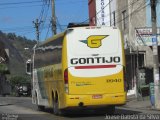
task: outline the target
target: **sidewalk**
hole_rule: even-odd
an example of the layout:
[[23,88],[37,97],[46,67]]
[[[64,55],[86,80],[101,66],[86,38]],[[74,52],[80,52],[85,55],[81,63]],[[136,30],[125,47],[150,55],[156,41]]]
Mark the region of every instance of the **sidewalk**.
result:
[[138,109],[151,110],[158,110],[156,109],[152,106],[152,105],[150,101],[150,98],[148,97],[143,97],[145,98],[138,100],[135,96],[131,96],[127,98],[127,104],[123,107],[130,108]]
[[0,106],[4,106],[12,104],[5,101],[4,100],[3,98],[5,98],[0,95]]

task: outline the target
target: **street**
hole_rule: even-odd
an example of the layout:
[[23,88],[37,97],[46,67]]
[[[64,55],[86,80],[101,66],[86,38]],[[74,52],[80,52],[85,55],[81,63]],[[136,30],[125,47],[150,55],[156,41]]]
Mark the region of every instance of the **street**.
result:
[[[160,120],[160,0],[20,0],[1,0],[0,25],[0,120],[82,120],[107,120]],[[65,115],[58,116],[61,112],[62,108],[66,109],[71,108],[70,110],[64,111]],[[92,109],[95,107],[102,107],[104,108]],[[43,105],[49,106],[53,108],[48,108]],[[34,104],[31,103],[33,98]]]
[[[31,103],[31,98],[29,97],[0,97],[0,120],[8,120],[12,118],[14,118],[14,120],[37,120],[35,119],[42,120],[69,120],[71,119],[78,120],[82,119],[87,120],[93,119],[94,120],[112,119],[105,114],[105,111],[92,111],[86,110],[85,112],[79,111],[75,111],[77,112],[72,111],[73,114],[71,114],[64,116],[56,116],[52,114],[52,110],[51,109],[47,109],[43,112],[39,111],[38,112],[36,106]],[[159,111],[153,110],[139,109],[122,106],[121,107],[117,107],[116,110],[115,115],[119,116],[121,115],[125,115],[129,116],[134,115],[134,116],[138,115],[149,114],[149,115],[154,114],[160,114],[160,112]],[[151,116],[151,118],[153,117],[157,118],[158,117],[159,119],[159,116]],[[122,119],[124,118],[125,120],[124,116]]]

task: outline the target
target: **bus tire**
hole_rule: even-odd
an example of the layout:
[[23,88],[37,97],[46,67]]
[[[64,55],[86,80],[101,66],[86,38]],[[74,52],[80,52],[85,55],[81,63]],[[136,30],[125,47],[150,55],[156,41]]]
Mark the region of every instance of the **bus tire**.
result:
[[44,111],[45,109],[45,107],[41,105],[38,105],[38,101],[37,94],[36,95],[36,102],[37,110],[40,111]]
[[60,110],[58,106],[59,104],[58,99],[57,101],[53,100],[53,113],[56,115],[61,115],[61,114]]
[[43,106],[37,105],[38,112],[39,111],[44,111],[45,109],[45,107]]
[[61,115],[62,115],[62,111],[63,110],[59,109],[59,104],[58,95],[56,94],[55,98],[51,99],[53,100],[53,114],[58,115],[56,116]]

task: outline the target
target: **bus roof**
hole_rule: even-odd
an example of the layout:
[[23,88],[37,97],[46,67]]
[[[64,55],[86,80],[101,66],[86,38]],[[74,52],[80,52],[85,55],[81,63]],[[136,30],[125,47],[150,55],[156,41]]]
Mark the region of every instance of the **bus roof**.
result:
[[116,27],[102,26],[83,26],[79,27],[75,27],[67,28],[68,29],[63,32],[55,35],[47,39],[41,43],[40,44],[39,46],[41,46],[55,40],[56,39],[65,35],[68,30],[79,29],[97,29],[98,28],[99,29],[103,27],[111,28],[116,29],[118,28]]
[[42,42],[39,46],[41,46],[55,40],[56,39],[65,35],[66,31],[61,33],[60,33],[53,36],[49,38]]

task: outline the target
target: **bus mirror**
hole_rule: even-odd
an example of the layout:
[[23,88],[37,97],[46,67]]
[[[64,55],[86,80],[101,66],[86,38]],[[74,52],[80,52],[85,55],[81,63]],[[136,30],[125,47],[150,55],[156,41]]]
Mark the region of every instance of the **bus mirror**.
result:
[[32,63],[30,59],[26,62],[26,74],[31,75],[32,71]]

